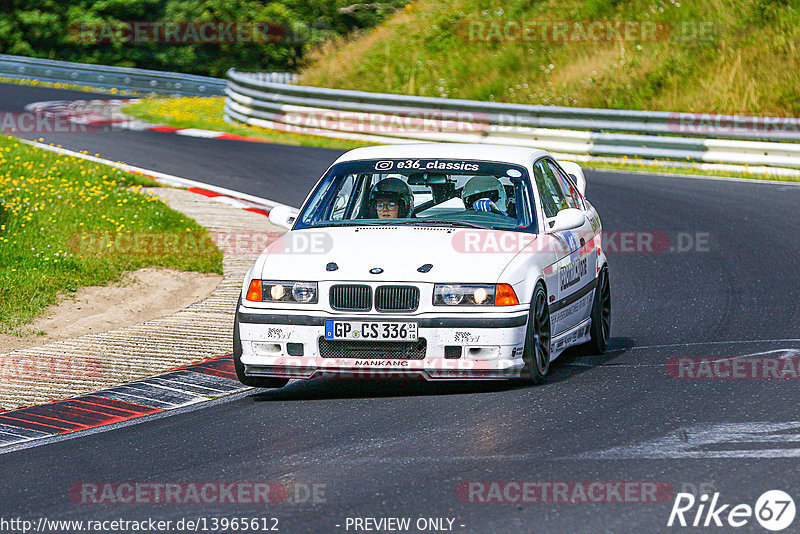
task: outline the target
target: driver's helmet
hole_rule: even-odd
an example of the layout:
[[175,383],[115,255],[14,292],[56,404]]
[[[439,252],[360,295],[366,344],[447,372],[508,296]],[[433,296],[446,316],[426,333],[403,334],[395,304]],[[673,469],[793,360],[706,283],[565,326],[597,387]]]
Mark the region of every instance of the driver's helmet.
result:
[[404,181],[398,178],[391,177],[387,177],[374,185],[370,193],[369,202],[370,209],[376,213],[375,206],[379,198],[386,198],[398,202],[399,207],[398,214],[398,218],[410,218],[413,207],[413,196],[410,188]]
[[507,211],[507,199],[505,190],[500,181],[495,176],[473,176],[465,185],[462,192],[462,199],[467,209],[472,209],[473,204],[477,201],[483,199],[487,199],[491,201],[502,211]]

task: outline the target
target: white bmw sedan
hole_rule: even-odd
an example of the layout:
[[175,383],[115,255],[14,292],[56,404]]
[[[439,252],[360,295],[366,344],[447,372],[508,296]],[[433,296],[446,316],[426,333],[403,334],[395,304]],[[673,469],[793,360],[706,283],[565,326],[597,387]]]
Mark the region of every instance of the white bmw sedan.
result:
[[601,241],[601,225],[598,214],[585,196],[586,181],[578,164],[557,160],[546,151],[517,147],[434,143],[358,148],[339,157],[318,182],[298,212],[281,206],[270,212],[270,221],[290,230],[266,248],[245,277],[235,319],[233,339],[235,368],[242,384],[259,387],[282,387],[290,379],[307,379],[322,375],[358,377],[412,377],[430,380],[463,379],[508,379],[537,384],[548,372],[551,362],[569,346],[582,345],[585,352],[603,353],[609,338],[611,303],[608,268]]

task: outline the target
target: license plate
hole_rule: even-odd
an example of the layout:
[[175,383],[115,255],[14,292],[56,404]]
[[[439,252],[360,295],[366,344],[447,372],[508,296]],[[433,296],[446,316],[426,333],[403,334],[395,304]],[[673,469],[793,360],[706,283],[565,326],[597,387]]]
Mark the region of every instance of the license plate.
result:
[[386,341],[418,341],[418,324],[414,322],[374,322],[345,321],[325,320],[325,338],[333,340],[363,340]]

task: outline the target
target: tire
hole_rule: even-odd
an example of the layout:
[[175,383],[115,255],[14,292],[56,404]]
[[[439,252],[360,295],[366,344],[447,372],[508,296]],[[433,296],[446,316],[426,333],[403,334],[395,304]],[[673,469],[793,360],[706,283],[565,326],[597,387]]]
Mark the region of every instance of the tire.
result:
[[[240,382],[246,386],[262,388],[279,388],[284,386],[288,383],[288,379],[277,378],[259,377],[246,376],[244,365],[241,361],[241,357],[243,351],[240,337],[238,317],[236,317],[234,322],[233,339],[233,356],[235,371]],[[237,315],[238,313],[238,304],[237,306]]]
[[604,266],[599,275],[591,312],[590,341],[584,344],[584,353],[588,355],[599,355],[605,352],[610,337],[611,315],[611,293],[609,279],[608,268]]
[[549,370],[551,331],[550,315],[546,292],[543,285],[538,283],[534,292],[528,318],[528,324],[523,354],[524,366],[518,379],[513,380],[518,383],[527,385],[540,383]]

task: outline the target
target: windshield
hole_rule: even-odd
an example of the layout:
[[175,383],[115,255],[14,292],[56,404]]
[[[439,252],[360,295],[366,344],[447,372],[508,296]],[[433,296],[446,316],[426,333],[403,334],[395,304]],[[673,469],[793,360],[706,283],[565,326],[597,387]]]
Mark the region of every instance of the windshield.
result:
[[451,160],[367,160],[343,163],[333,166],[321,181],[301,211],[295,228],[355,225],[437,225],[459,227],[475,227],[505,230],[535,231],[536,225],[532,215],[528,174],[523,166],[495,162]]

